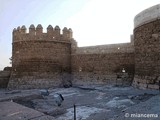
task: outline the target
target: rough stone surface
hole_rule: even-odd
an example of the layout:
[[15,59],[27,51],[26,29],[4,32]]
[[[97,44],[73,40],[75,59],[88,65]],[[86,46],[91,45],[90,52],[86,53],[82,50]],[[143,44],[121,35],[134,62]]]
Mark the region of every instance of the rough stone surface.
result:
[[117,81],[115,80],[119,78],[119,73],[122,73],[122,69],[125,69],[125,72],[128,73],[128,79],[131,83],[134,75],[134,54],[132,53],[127,53],[123,52],[125,53],[113,53],[95,54],[77,54],[72,56],[72,71],[74,82],[72,83],[83,82],[90,82],[95,84],[96,83],[105,83],[107,84],[114,83]]
[[71,73],[71,66],[70,68],[71,60],[71,40],[72,38],[71,33],[67,28],[63,30],[63,34],[60,34],[60,29],[47,28],[47,33],[43,33],[41,25],[38,25],[36,30],[33,25],[30,28],[29,33],[27,33],[22,29],[18,30],[18,29],[13,31],[13,40],[12,61],[12,72],[8,87],[11,88],[39,88],[59,86],[62,81],[62,77],[61,77],[63,73]]
[[134,32],[134,38],[135,58],[135,74],[133,84],[133,86],[143,88],[156,89],[160,89],[160,78],[159,80],[160,72],[160,53],[159,55],[160,47],[160,23],[160,4],[153,6],[143,11],[136,16],[134,20],[135,25]]
[[[135,74],[133,86],[142,86],[145,88],[160,89],[158,88],[160,82],[158,78],[160,74],[160,53],[159,55],[160,47],[160,40],[159,35],[160,27],[160,21],[159,19],[143,25],[134,29],[134,36],[135,54]],[[154,84],[154,88],[152,85],[149,84]],[[158,36],[156,36],[157,34]]]

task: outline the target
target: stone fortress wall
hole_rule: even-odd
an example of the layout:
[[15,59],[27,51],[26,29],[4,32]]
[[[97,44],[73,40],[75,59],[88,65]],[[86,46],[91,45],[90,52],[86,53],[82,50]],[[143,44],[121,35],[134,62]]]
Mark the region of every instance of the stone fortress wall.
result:
[[43,33],[43,29],[41,25],[39,25],[35,28],[32,24],[29,29],[29,33],[26,33],[26,29],[25,26],[19,27],[13,31],[12,70],[8,88],[40,88],[45,87],[47,88],[55,86],[72,84],[89,84],[116,84],[119,80],[121,85],[122,83],[129,84],[133,81],[132,85],[139,88],[144,88],[159,89],[160,85],[160,56],[159,52],[160,48],[160,16],[160,5],[157,5],[143,11],[136,16],[134,20],[134,33],[131,37],[131,42],[127,43],[107,45],[103,45],[86,47],[77,47],[77,43],[72,37],[72,30],[70,29],[64,28],[62,34],[60,34],[60,29],[57,25],[54,29],[50,24],[47,29],[47,33]]
[[75,53],[76,54],[72,54],[72,68],[73,80],[75,84],[100,84],[116,84],[118,78],[117,77],[119,73],[119,75],[121,74],[123,69],[125,69],[125,71],[128,75],[127,78],[128,78],[126,82],[130,83],[133,79],[134,73],[134,46],[130,43],[125,43],[121,44],[103,45],[96,46],[84,47],[78,47]]
[[62,34],[60,34],[60,29],[57,25],[54,29],[50,24],[47,29],[47,33],[43,33],[43,29],[41,25],[39,25],[35,28],[33,24],[29,28],[29,33],[26,32],[26,26],[19,27],[13,30],[13,34],[12,67],[12,71],[9,83],[7,88],[34,88],[49,87],[58,86],[64,84],[69,84],[71,80],[73,84],[87,84],[87,81],[89,84],[108,83],[115,83],[117,78],[117,74],[121,72],[123,68],[130,75],[129,80],[130,82],[133,78],[134,68],[134,48],[133,43],[128,43],[108,45],[95,46],[85,47],[77,47],[77,43],[72,37],[72,30],[65,27],[63,30]]
[[143,11],[136,16],[134,20],[134,34],[135,54],[135,75],[133,83],[134,87],[159,89],[160,85],[160,36],[160,4],[158,4]]

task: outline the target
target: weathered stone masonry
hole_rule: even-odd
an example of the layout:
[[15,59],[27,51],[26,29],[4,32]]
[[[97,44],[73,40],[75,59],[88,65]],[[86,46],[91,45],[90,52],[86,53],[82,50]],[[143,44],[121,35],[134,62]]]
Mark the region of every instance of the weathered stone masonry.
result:
[[122,80],[126,81],[119,81],[122,83],[129,84],[133,81],[132,85],[139,88],[160,89],[160,36],[160,5],[156,5],[143,11],[136,16],[134,20],[135,27],[134,28],[134,33],[131,37],[131,42],[129,43],[118,44],[108,45],[104,45],[85,47],[77,47],[77,43],[72,37],[72,30],[70,29],[64,28],[62,34],[60,34],[60,29],[57,25],[54,29],[50,24],[47,29],[47,33],[43,33],[43,29],[41,25],[39,25],[35,28],[32,24],[29,29],[29,33],[26,33],[26,29],[25,26],[19,27],[13,31],[12,70],[8,86],[8,88],[42,88],[46,87],[47,88],[57,86],[61,86],[75,84],[117,84],[117,81]]
[[107,45],[88,47],[87,48],[83,47],[78,48],[76,41],[72,37],[72,30],[70,29],[64,28],[62,34],[60,34],[60,29],[57,25],[53,30],[52,26],[48,26],[47,33],[43,33],[43,29],[41,25],[39,25],[35,28],[32,24],[29,29],[29,33],[26,33],[26,29],[25,26],[19,27],[13,30],[13,39],[12,62],[12,71],[10,79],[8,86],[10,88],[38,88],[47,87],[45,88],[69,84],[85,84],[89,83],[90,84],[100,83],[102,84],[115,83],[117,79],[117,74],[122,72],[122,69],[125,69],[128,75],[128,84],[132,81],[134,73],[134,48],[133,43],[118,44],[112,45]]
[[128,83],[132,81],[134,74],[134,47],[130,43],[126,43],[126,44],[104,45],[100,46],[88,47],[82,47],[77,49],[76,53],[72,55],[72,70],[73,78],[74,83],[83,84],[115,84],[117,79],[117,75],[120,73],[122,73],[122,69],[126,69],[125,70],[128,75]]
[[60,85],[62,81],[61,81],[63,73],[67,73],[70,74],[71,72],[71,48],[72,30],[70,29],[64,28],[63,30],[63,34],[60,34],[60,29],[57,25],[53,30],[53,28],[50,24],[47,29],[47,33],[43,33],[43,29],[41,25],[38,25],[35,29],[34,25],[31,25],[29,29],[29,33],[26,33],[26,29],[25,26],[19,27],[13,31],[13,40],[12,61],[12,72],[8,87],[11,88],[28,88],[51,87]]
[[160,36],[160,12],[160,5],[156,5],[143,11],[136,16],[135,19],[134,39],[135,47],[135,75],[133,85],[136,87],[144,88],[159,89],[160,85]]

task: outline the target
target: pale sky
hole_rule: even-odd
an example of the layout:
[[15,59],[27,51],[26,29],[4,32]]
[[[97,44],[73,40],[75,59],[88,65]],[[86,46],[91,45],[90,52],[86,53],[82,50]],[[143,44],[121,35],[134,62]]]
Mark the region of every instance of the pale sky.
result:
[[107,44],[127,42],[130,42],[130,36],[132,33],[134,24],[133,20],[136,14],[147,8],[160,3],[160,0],[0,0],[0,70],[6,66],[10,66],[9,61],[10,56],[11,58],[12,48],[12,32],[13,28],[24,25],[28,28],[31,24],[35,24],[36,27],[38,24],[42,24],[45,33],[48,25],[51,24],[54,28],[54,26],[59,25],[62,30],[65,26],[73,29],[73,35],[74,39],[78,42],[78,46],[89,46]]

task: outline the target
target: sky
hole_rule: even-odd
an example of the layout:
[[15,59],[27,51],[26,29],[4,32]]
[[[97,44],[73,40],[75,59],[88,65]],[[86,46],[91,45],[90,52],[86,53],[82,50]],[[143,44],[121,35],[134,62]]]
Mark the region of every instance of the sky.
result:
[[73,32],[73,38],[78,42],[78,46],[90,46],[106,44],[122,43],[126,42],[130,42],[130,36],[133,32],[134,26],[134,18],[136,14],[147,8],[160,3],[160,0],[0,0],[0,71],[6,66],[11,66],[9,59],[12,55],[12,32],[13,28],[24,25],[28,28],[32,23],[36,26],[38,24],[42,24],[44,33],[46,29],[49,24],[53,26],[59,25],[62,30],[64,26],[65,27],[72,28]]

